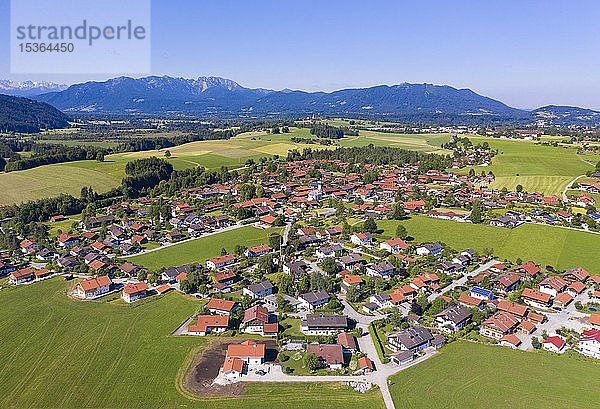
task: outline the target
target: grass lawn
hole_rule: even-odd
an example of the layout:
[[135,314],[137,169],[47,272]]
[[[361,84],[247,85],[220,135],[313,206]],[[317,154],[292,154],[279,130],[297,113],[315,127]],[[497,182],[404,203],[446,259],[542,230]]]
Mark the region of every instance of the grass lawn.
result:
[[68,284],[58,278],[31,285],[0,290],[0,342],[4,349],[0,356],[0,407],[93,408],[168,408],[180,407],[195,408],[253,408],[263,405],[272,408],[337,408],[342,405],[351,409],[369,407],[384,408],[378,390],[363,395],[339,384],[249,384],[244,395],[237,398],[193,398],[179,392],[177,380],[185,362],[205,345],[206,340],[199,337],[173,337],[168,335],[200,306],[198,301],[174,292],[128,306],[121,300],[105,302],[78,302],[66,297],[65,290]]
[[600,362],[580,357],[563,356],[542,352],[526,352],[465,342],[455,342],[444,347],[437,356],[405,370],[390,378],[390,389],[396,408],[526,408],[533,409],[560,408],[593,408],[598,406],[598,391],[600,387]]
[[178,266],[195,262],[199,262],[204,263],[208,258],[220,256],[222,247],[232,253],[237,245],[242,245],[249,247],[268,242],[269,235],[274,232],[281,232],[281,228],[263,229],[259,229],[252,226],[247,226],[237,229],[201,238],[172,246],[146,254],[128,257],[131,262],[157,271],[160,267]]
[[[575,266],[581,266],[596,274],[600,273],[600,258],[596,255],[600,244],[600,235],[591,233],[533,224],[525,224],[515,229],[509,229],[484,225],[477,225],[436,219],[423,216],[417,216],[402,222],[408,231],[418,242],[437,241],[443,242],[457,250],[472,247],[481,252],[485,248],[493,248],[497,257],[513,260],[519,258],[565,269]],[[395,233],[396,227],[399,222],[387,220],[377,221],[379,228],[384,229],[383,237],[392,237]]]

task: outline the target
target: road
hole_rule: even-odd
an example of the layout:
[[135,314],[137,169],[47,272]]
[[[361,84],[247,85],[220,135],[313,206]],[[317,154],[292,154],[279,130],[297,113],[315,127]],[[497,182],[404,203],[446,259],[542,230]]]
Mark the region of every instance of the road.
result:
[[438,296],[452,290],[458,286],[462,286],[465,285],[469,278],[474,277],[480,273],[487,270],[499,261],[495,260],[490,260],[477,268],[471,272],[464,274],[461,278],[457,280],[453,280],[452,283],[445,287],[438,293],[434,293],[429,296],[428,299],[429,302],[433,302]]
[[578,176],[569,183],[564,189],[562,193],[562,199],[565,203],[568,201],[567,192],[577,180],[581,178],[587,176],[585,175],[581,175],[579,176]]

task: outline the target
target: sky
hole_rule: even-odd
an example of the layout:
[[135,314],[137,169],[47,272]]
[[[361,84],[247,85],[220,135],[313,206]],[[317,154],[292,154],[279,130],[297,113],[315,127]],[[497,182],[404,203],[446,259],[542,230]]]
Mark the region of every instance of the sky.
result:
[[[151,74],[190,77],[209,75],[229,78],[244,86],[277,89],[289,88],[310,91],[397,84],[402,82],[443,84],[470,89],[518,108],[533,108],[549,104],[572,105],[600,109],[600,2],[584,0],[520,0],[484,1],[324,0],[280,1],[270,0],[152,0],[151,17]],[[45,80],[68,83],[108,79],[115,74],[11,75],[9,62],[10,0],[0,0],[0,77],[16,80]],[[52,0],[46,0],[45,5],[52,6]]]

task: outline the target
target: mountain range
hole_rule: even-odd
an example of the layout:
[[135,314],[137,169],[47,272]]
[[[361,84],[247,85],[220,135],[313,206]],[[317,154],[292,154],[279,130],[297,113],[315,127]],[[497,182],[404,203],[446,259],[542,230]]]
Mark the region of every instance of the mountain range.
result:
[[152,76],[140,78],[119,77],[102,82],[93,81],[72,85],[65,89],[56,84],[49,84],[44,87],[57,87],[51,92],[40,92],[30,97],[48,103],[67,113],[85,113],[159,115],[171,114],[223,118],[294,118],[316,115],[395,120],[417,123],[457,124],[536,123],[560,125],[600,125],[600,112],[576,107],[548,106],[531,111],[514,108],[494,99],[480,95],[469,89],[458,89],[447,85],[415,84],[382,85],[366,88],[344,89],[332,92],[309,92],[293,90],[272,90],[260,88],[247,88],[231,80],[218,77],[202,77],[191,79],[162,76]]
[[4,80],[0,79],[0,94],[2,94],[14,96],[29,97],[46,93],[63,91],[68,88],[68,85],[42,81],[43,82],[29,81],[18,82],[10,80]]

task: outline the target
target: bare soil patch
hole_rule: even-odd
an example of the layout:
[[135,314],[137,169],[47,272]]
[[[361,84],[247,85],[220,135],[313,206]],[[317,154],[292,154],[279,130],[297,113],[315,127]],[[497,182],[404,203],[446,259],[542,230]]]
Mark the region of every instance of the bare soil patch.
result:
[[[242,338],[214,338],[205,349],[201,351],[195,359],[184,379],[184,384],[186,389],[195,394],[203,396],[237,396],[243,394],[245,387],[244,382],[239,382],[228,385],[221,385],[213,384],[213,380],[217,377],[225,359],[227,345],[232,344],[239,344],[247,339]],[[253,339],[257,342],[266,344],[266,362],[274,362],[277,358],[277,343],[271,339]]]

